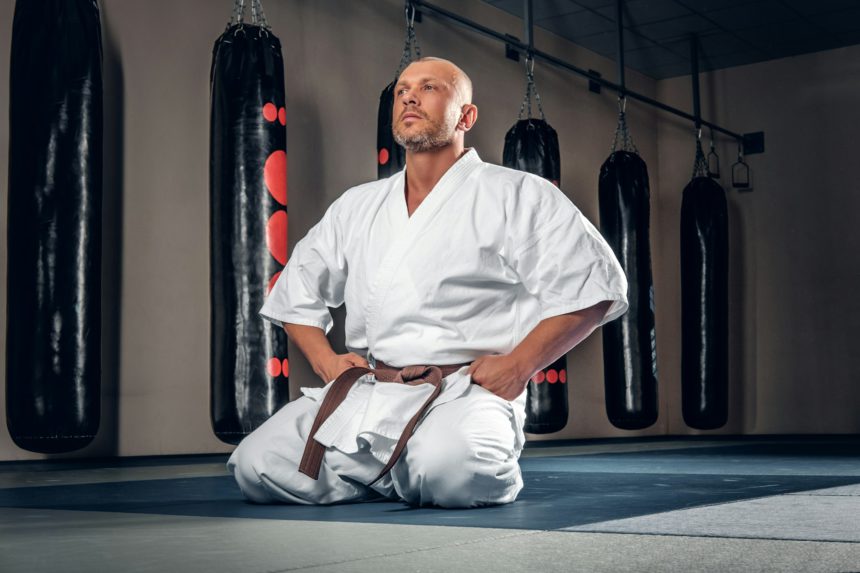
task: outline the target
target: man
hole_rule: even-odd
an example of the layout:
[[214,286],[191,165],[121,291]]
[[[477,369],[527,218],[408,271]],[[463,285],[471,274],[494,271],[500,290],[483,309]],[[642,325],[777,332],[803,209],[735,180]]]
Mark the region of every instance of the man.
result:
[[[389,497],[417,505],[468,507],[513,502],[523,485],[518,460],[524,441],[526,381],[586,337],[598,326],[621,315],[627,309],[627,282],[618,262],[598,232],[557,188],[540,177],[482,162],[474,149],[464,149],[464,137],[478,117],[469,77],[451,61],[425,57],[407,67],[397,81],[393,114],[395,140],[406,149],[406,169],[387,179],[351,188],[332,204],[318,224],[300,241],[262,308],[261,316],[283,327],[327,386],[302,389],[304,396],[286,405],[238,446],[227,464],[245,495],[255,502],[338,503]],[[436,395],[432,384],[389,383],[358,368],[382,368],[383,364],[399,369],[411,365],[448,365]],[[328,309],[346,302],[346,354],[335,354],[325,336],[333,322]],[[344,396],[333,400],[332,396],[348,377],[359,378]],[[318,450],[317,470],[307,471],[307,457],[312,449]],[[410,438],[406,428],[412,418],[419,420]],[[398,441],[409,438],[404,450],[398,450]]]

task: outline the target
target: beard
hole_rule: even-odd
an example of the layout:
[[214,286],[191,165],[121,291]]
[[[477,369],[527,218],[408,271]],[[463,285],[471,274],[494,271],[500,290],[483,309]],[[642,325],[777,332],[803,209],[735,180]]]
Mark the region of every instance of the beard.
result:
[[444,147],[452,143],[461,111],[455,106],[449,106],[442,121],[433,121],[420,112],[414,112],[421,114],[426,123],[425,127],[419,131],[407,133],[401,122],[397,122],[393,128],[394,140],[408,151],[413,152],[423,152]]

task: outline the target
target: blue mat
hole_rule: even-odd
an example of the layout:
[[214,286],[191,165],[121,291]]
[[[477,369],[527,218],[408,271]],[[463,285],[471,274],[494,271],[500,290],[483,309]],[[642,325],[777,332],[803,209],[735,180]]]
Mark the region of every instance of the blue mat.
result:
[[860,483],[860,459],[857,444],[837,444],[832,447],[769,444],[744,446],[723,446],[622,454],[615,453],[521,459],[525,487],[515,504],[471,510],[415,508],[399,502],[379,502],[331,506],[257,505],[245,502],[231,477],[226,476],[0,489],[0,507],[122,512],[165,515],[458,526],[528,529],[556,529],[698,506]]

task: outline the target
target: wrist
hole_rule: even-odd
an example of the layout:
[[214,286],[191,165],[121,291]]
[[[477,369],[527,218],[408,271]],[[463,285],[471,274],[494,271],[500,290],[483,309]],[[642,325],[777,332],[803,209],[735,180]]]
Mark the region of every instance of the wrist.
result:
[[518,378],[524,381],[525,383],[537,372],[538,368],[529,356],[516,349],[509,354],[509,355],[513,362],[515,371]]
[[332,359],[336,357],[335,352],[330,350],[328,351],[322,351],[315,355],[310,362],[313,370],[315,374],[327,382],[331,380],[330,376],[329,367],[328,367]]

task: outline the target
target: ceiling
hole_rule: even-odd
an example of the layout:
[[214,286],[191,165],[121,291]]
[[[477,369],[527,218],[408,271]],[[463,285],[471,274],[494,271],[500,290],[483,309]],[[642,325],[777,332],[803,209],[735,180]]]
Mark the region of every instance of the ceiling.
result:
[[[860,44],[860,0],[625,0],[623,13],[625,65],[656,79],[690,74],[690,34],[696,34],[700,42],[700,71],[713,70],[856,44]],[[533,0],[533,19],[535,25],[609,58],[616,59],[616,0]],[[483,0],[493,6],[523,18],[523,0]]]

